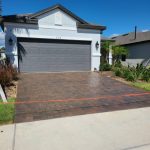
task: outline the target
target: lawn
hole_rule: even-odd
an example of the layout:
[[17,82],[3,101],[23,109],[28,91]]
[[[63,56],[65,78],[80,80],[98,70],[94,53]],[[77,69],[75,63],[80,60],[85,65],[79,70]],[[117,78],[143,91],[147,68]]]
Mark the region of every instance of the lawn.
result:
[[145,90],[150,91],[150,82],[134,82],[130,84],[136,87],[141,88]]
[[[2,103],[1,104],[2,100],[0,100],[0,126],[1,124],[12,123],[13,122],[14,114],[14,104],[8,104],[10,103],[6,104],[8,103],[4,104],[6,103]],[[16,100],[14,98],[10,98],[9,100],[8,98],[8,102],[13,102]]]

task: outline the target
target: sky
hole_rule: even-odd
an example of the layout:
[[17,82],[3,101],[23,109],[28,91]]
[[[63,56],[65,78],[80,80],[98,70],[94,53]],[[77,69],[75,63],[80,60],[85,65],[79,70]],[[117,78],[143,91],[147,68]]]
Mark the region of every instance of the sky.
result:
[[[139,31],[143,31],[150,30],[150,0],[2,0],[2,15],[22,14],[23,13],[33,13],[51,6],[55,4],[61,4],[68,9],[80,17],[88,22],[103,25],[107,27],[107,30],[103,32],[103,36],[105,36],[109,37],[115,35],[123,34],[134,31],[134,27],[137,26]],[[3,43],[4,35],[1,31],[0,34],[0,45]]]

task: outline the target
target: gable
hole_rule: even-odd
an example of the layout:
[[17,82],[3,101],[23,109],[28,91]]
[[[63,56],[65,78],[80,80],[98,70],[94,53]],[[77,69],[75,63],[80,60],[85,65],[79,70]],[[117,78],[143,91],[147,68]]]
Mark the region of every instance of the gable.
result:
[[92,29],[102,31],[106,29],[106,27],[104,26],[93,24],[91,24],[85,21],[61,5],[55,5],[53,6],[48,8],[40,11],[36,13],[30,14],[20,14],[14,15],[2,16],[0,19],[0,24],[3,30],[4,30],[4,23],[7,22],[23,24],[28,24],[39,25],[39,27],[51,28],[64,29],[68,29],[70,28],[72,30],[79,28],[80,29]]
[[41,15],[37,17],[38,21],[39,27],[46,27],[48,28],[52,26],[56,26],[71,27],[76,27],[76,25],[78,21],[73,18],[61,10],[60,9],[57,9],[53,10],[44,14]]
[[53,6],[46,9],[40,11],[36,13],[32,14],[28,16],[30,18],[28,19],[33,19],[38,17],[39,16],[43,14],[45,14],[56,9],[60,9],[61,10],[73,18],[79,21],[80,23],[87,24],[87,22],[79,17],[77,16],[69,10],[62,6],[63,5],[57,4]]

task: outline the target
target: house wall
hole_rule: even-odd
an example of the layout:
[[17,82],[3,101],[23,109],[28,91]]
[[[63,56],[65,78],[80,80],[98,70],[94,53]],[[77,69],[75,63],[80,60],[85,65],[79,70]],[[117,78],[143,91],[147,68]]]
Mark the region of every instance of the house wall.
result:
[[72,18],[68,15],[62,11],[58,9],[56,9],[48,13],[42,15],[38,17],[39,21],[39,27],[49,28],[51,26],[53,28],[57,28],[58,26],[64,28],[76,29],[76,20]]
[[[126,60],[125,62],[121,62],[125,65],[136,66],[138,62],[139,63],[143,63],[145,65],[147,64],[149,59],[150,59],[150,41],[148,42],[136,43],[128,45],[125,45],[125,46],[128,50],[129,51],[129,55]],[[149,63],[150,65],[150,60]]]
[[[98,70],[99,69],[100,61],[100,48],[96,49],[95,45],[97,41],[101,41],[101,38],[100,31],[91,29],[77,29],[76,22],[75,20],[66,14],[61,11],[57,10],[53,11],[49,14],[43,15],[39,17],[39,21],[38,25],[17,24],[15,23],[5,23],[5,27],[4,31],[6,32],[5,39],[6,53],[11,59],[12,64],[13,64],[18,67],[18,58],[17,41],[17,37],[40,38],[55,39],[72,40],[91,41],[91,70],[97,69]],[[9,46],[9,41],[8,43],[9,38],[13,38],[13,44]],[[55,14],[59,12],[58,16]],[[60,25],[56,24],[54,23],[60,23]],[[62,18],[62,21],[58,20]]]

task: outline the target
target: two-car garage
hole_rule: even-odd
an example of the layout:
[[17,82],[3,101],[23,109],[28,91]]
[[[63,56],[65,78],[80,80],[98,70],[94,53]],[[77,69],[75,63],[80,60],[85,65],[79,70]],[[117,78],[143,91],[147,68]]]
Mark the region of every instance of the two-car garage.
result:
[[43,39],[31,38],[18,38],[18,54],[19,68],[20,72],[52,72],[73,71],[90,71],[91,69],[91,42],[89,41],[82,41],[62,40]]

